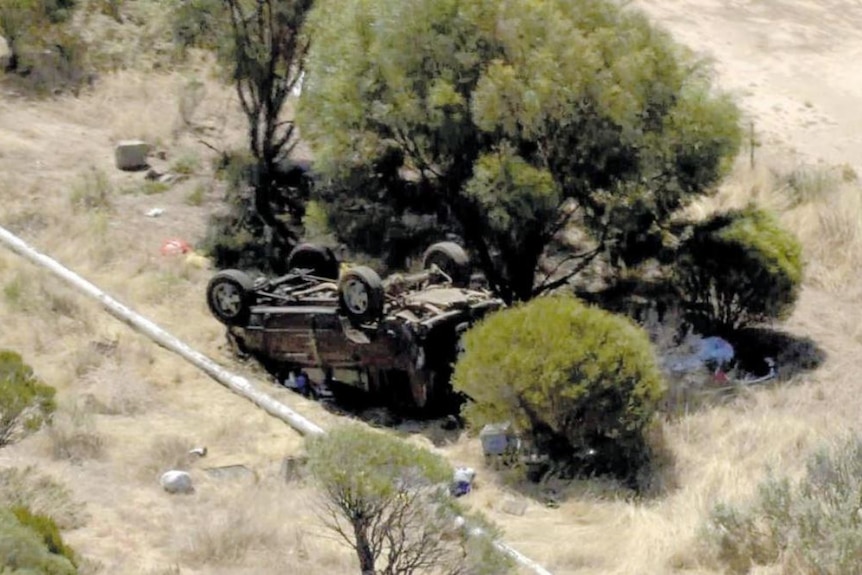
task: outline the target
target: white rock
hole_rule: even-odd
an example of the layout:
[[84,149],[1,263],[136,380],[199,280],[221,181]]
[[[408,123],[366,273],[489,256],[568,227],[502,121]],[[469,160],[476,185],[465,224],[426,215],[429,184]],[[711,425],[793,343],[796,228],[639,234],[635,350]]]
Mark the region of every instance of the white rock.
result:
[[126,140],[118,143],[115,150],[115,159],[117,168],[123,170],[134,170],[143,168],[147,166],[147,158],[150,148],[148,144],[139,140]]
[[160,481],[161,486],[169,493],[190,493],[194,491],[190,475],[186,471],[171,470],[166,472],[161,476]]

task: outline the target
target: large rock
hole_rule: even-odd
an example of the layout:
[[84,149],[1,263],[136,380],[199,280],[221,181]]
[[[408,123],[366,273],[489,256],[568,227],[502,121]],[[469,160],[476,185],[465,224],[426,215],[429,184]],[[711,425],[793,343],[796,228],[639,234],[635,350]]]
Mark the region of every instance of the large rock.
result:
[[194,490],[190,476],[186,471],[171,470],[166,472],[161,476],[160,481],[161,486],[169,493],[192,493]]
[[147,167],[147,158],[150,148],[148,144],[139,140],[126,140],[118,143],[115,150],[115,159],[117,168],[121,170],[139,170]]

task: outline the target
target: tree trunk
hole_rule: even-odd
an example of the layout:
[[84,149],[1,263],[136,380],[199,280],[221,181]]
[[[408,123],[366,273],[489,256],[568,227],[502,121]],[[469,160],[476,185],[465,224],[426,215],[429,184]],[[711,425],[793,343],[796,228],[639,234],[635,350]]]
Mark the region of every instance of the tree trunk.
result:
[[360,563],[361,575],[376,575],[375,566],[375,558],[368,540],[366,529],[361,520],[354,520],[353,523],[356,545],[356,552]]

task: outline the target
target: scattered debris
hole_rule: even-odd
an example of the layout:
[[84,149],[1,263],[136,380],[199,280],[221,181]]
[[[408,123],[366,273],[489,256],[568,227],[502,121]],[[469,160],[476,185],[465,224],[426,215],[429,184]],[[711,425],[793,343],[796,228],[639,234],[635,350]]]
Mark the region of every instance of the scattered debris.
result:
[[453,477],[453,482],[450,490],[452,495],[456,497],[462,496],[468,493],[472,490],[472,486],[475,479],[476,474],[475,470],[469,467],[459,467],[455,469]]
[[192,484],[191,476],[186,471],[171,470],[164,473],[160,479],[160,483],[164,490],[173,494],[179,493],[186,494],[194,492],[194,488]]
[[190,252],[191,248],[188,243],[183,240],[176,238],[172,238],[164,241],[161,247],[161,254],[167,256],[186,254]]
[[164,212],[165,210],[162,208],[157,207],[151,209],[146,212],[146,216],[149,217],[157,217],[161,216]]
[[508,514],[518,516],[522,516],[526,513],[527,503],[525,500],[512,497],[505,498],[499,507],[501,511]]
[[126,140],[118,143],[115,150],[115,159],[117,168],[126,171],[139,170],[148,167],[147,158],[149,151],[149,145],[143,141],[137,140]]
[[257,480],[257,475],[255,472],[244,465],[238,464],[224,466],[207,468],[203,470],[210,476],[217,479],[248,479]]
[[203,447],[199,447],[191,449],[189,452],[190,455],[197,455],[200,457],[204,457],[207,453],[207,449],[204,445]]
[[510,422],[504,422],[502,423],[485,425],[480,432],[479,436],[482,444],[483,452],[486,457],[493,456],[501,456],[512,450],[512,445],[515,440],[515,436],[512,432]]
[[159,180],[159,179],[163,174],[152,168],[147,171],[147,172],[145,176],[145,179],[150,181],[154,181]]

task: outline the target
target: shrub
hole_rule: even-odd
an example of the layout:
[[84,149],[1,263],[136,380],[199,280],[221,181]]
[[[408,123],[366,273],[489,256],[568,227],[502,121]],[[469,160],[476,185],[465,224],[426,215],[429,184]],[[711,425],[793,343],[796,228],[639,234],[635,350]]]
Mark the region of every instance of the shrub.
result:
[[176,46],[182,51],[193,47],[213,50],[219,47],[221,34],[225,32],[229,23],[229,15],[225,4],[219,0],[189,0],[176,3],[173,15],[171,19],[173,40]]
[[786,572],[801,573],[820,573],[834,575],[857,574],[862,557],[862,522],[859,496],[862,491],[862,440],[857,435],[833,450],[823,449],[809,459],[804,477],[797,483],[771,475],[761,484],[753,501],[742,509],[723,503],[715,507],[702,533],[709,555],[729,571],[736,573],[746,573],[756,565],[767,565],[782,561]]
[[511,567],[508,558],[497,552],[488,538],[472,537],[455,523],[460,510],[446,490],[453,471],[441,457],[392,437],[355,425],[346,425],[334,429],[326,436],[313,439],[309,444],[309,467],[323,494],[323,520],[327,527],[356,551],[362,572],[405,575],[432,571],[457,575],[506,574]]
[[56,417],[48,429],[51,453],[55,460],[68,460],[74,462],[100,458],[104,452],[105,438],[96,430],[91,414],[76,408],[70,412],[62,413],[60,417]]
[[676,264],[676,282],[686,311],[690,318],[701,331],[712,330],[721,333],[732,332],[746,326],[789,316],[798,297],[803,269],[801,244],[793,235],[782,228],[775,217],[760,209],[749,207],[717,215],[695,226],[691,236],[682,245]]
[[55,389],[44,384],[35,376],[31,367],[24,363],[19,354],[8,350],[0,350],[0,447],[11,443],[18,434],[35,431],[49,418],[56,408],[54,399]]
[[585,305],[572,297],[556,296],[540,298],[491,315],[465,335],[465,353],[458,361],[453,378],[454,387],[473,399],[464,406],[464,414],[471,425],[478,427],[488,423],[510,421],[518,433],[531,440],[540,451],[583,472],[611,473],[632,482],[647,462],[644,433],[648,430],[663,392],[663,383],[648,337],[644,331],[628,319]]
[[[43,520],[39,522],[40,527],[35,528],[20,521],[12,511],[5,509],[0,509],[0,572],[17,574],[22,573],[41,575],[74,575],[77,571],[76,567],[68,557],[51,551],[45,537],[41,531],[48,523]],[[57,539],[65,550],[72,553],[62,542],[57,534]]]
[[55,522],[50,516],[39,514],[34,514],[27,506],[17,506],[10,509],[20,524],[31,529],[41,538],[49,552],[67,558],[72,565],[77,565],[74,551],[63,542],[59,529]]
[[86,69],[87,46],[82,37],[65,24],[74,8],[74,2],[70,0],[0,0],[0,32],[8,41],[10,52],[4,71],[14,74],[18,84],[39,94],[45,94],[68,88],[75,93],[89,78]]
[[83,504],[73,500],[68,489],[48,476],[40,473],[34,466],[22,468],[8,468],[0,469],[0,508],[9,508],[23,506],[38,514],[49,514],[59,527],[66,529],[73,529],[85,525],[87,518]]

